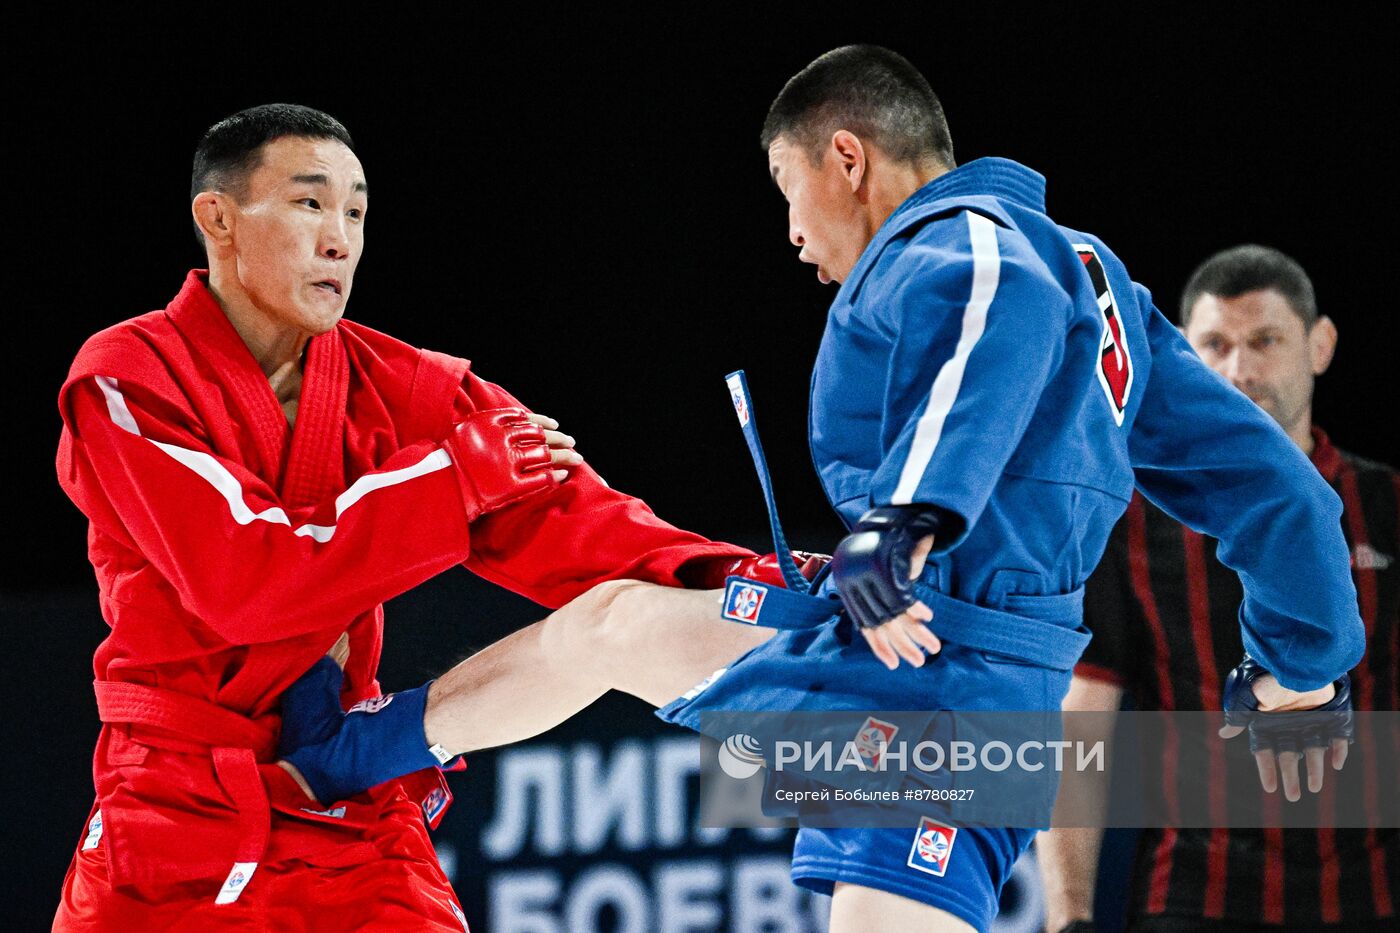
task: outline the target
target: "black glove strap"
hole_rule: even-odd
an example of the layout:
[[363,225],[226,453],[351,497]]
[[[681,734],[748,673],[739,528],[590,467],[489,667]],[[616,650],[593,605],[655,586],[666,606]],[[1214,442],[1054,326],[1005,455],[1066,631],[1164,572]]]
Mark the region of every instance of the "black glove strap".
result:
[[942,524],[940,511],[924,505],[878,507],[867,511],[836,550],[832,562],[832,571],[846,609],[854,622],[864,628],[875,627],[905,611],[916,602],[909,574],[912,551],[920,538],[937,533]]

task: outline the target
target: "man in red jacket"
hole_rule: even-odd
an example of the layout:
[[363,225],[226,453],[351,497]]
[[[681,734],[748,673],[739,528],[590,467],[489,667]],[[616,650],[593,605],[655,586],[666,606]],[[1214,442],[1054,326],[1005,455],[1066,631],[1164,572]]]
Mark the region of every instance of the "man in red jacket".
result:
[[450,800],[438,769],[427,769],[329,810],[317,810],[275,764],[282,692],[344,634],[349,648],[342,703],[375,702],[385,601],[457,563],[547,606],[559,606],[606,579],[632,578],[670,585],[721,586],[725,572],[762,573],[764,560],[662,523],[642,502],[610,489],[585,465],[552,419],[529,413],[505,391],[471,373],[467,361],[418,349],[341,318],[364,242],[367,184],[347,130],[328,115],[297,105],[266,105],[236,114],[211,128],[195,153],[191,209],[210,269],[192,271],[170,306],[108,328],[84,344],[61,391],[60,482],[90,521],[89,549],[110,634],[95,654],[96,695],[103,726],[93,761],[97,800],[63,887],[55,930],[214,929],[464,929],[465,920],[426,835]]

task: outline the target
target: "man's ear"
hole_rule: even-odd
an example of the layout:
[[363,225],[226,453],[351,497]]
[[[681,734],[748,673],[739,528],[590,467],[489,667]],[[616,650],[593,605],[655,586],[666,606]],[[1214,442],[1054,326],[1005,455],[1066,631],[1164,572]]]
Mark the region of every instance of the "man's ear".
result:
[[1313,376],[1320,376],[1328,369],[1333,358],[1339,337],[1336,326],[1325,314],[1316,320],[1308,334],[1309,349]]
[[194,222],[203,234],[206,243],[212,244],[227,245],[232,238],[234,219],[232,205],[228,195],[213,191],[205,191],[196,196],[191,207]]
[[866,150],[861,140],[848,130],[838,130],[833,135],[831,142],[832,150],[843,172],[852,193],[857,192],[863,183],[868,166]]

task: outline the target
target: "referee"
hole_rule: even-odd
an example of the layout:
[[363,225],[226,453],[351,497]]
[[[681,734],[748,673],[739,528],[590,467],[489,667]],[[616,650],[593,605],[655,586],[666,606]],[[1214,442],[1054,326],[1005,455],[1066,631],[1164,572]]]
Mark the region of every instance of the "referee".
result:
[[[1273,249],[1248,244],[1213,255],[1193,273],[1182,297],[1181,316],[1187,338],[1208,365],[1229,380],[1278,422],[1338,493],[1368,645],[1364,659],[1351,673],[1354,703],[1359,710],[1400,710],[1400,537],[1397,533],[1400,473],[1339,450],[1311,420],[1313,380],[1328,368],[1338,338],[1334,323],[1318,313],[1312,284],[1297,262]],[[1400,930],[1400,832],[1395,829],[1330,829],[1319,819],[1319,829],[1146,829],[1136,845],[1127,923],[1132,933],[1182,933],[1192,931]],[[1243,654],[1238,614],[1242,593],[1238,577],[1216,560],[1216,541],[1189,530],[1135,494],[1086,590],[1085,623],[1095,632],[1064,703],[1065,710],[1117,710],[1124,697],[1143,710],[1221,710],[1221,684]],[[1101,829],[1057,829],[1041,835],[1037,845],[1047,890],[1047,930],[1090,931]],[[1328,775],[1321,793],[1292,804],[1261,792],[1264,821],[1282,806],[1327,808],[1346,794],[1370,800],[1396,790],[1364,766]],[[1252,756],[1222,754],[1210,754],[1209,784],[1259,781]],[[1202,795],[1201,775],[1182,775],[1168,762],[1153,762],[1184,803]]]

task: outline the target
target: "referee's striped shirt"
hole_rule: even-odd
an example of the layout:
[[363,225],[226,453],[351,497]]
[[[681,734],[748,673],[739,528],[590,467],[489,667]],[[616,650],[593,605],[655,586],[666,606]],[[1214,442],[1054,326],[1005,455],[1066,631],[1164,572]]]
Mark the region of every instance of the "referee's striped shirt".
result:
[[[1216,541],[1191,531],[1135,495],[1086,591],[1086,623],[1095,634],[1075,674],[1119,684],[1138,709],[1219,710],[1223,680],[1243,655],[1238,613],[1243,593],[1238,578],[1215,559]],[[1169,829],[1144,830],[1138,845],[1129,913],[1134,916],[1168,915],[1249,923],[1281,924],[1310,930],[1393,917],[1400,928],[1400,829]],[[1340,451],[1315,427],[1312,461],[1344,501],[1343,521],[1367,639],[1367,654],[1351,674],[1356,708],[1400,711],[1400,475],[1390,468]],[[1288,805],[1280,794],[1261,796],[1261,807],[1330,807],[1341,794],[1395,794],[1394,776],[1378,776],[1352,764],[1339,773],[1329,770],[1322,794]],[[1251,757],[1212,755],[1209,781],[1182,779],[1169,762],[1142,763],[1165,771],[1183,805],[1209,805],[1202,797],[1211,783],[1259,780]]]

